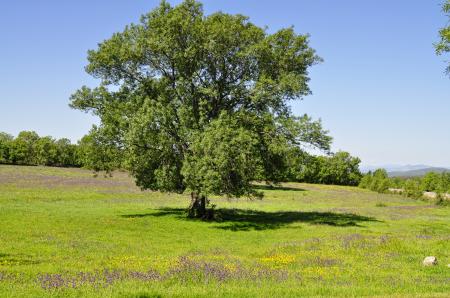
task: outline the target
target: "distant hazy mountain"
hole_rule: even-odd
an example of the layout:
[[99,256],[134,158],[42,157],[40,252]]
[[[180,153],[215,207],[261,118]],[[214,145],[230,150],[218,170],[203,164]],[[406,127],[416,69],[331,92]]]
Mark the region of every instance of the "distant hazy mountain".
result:
[[363,172],[373,171],[377,169],[382,168],[389,172],[400,171],[405,171],[418,170],[428,168],[432,168],[432,166],[424,165],[403,165],[389,164],[386,164],[382,165],[364,165],[360,166],[360,170]]
[[428,167],[426,168],[419,169],[404,171],[389,171],[388,174],[391,177],[409,177],[422,176],[430,172],[442,173],[443,172],[450,172],[450,169],[446,168],[438,167]]
[[436,172],[440,173],[446,171],[450,172],[450,168],[440,167],[435,167],[427,165],[401,165],[388,164],[384,165],[374,166],[371,165],[361,166],[360,169],[364,174],[369,171],[373,171],[379,168],[383,168],[387,171],[390,176],[420,176],[425,174],[429,172]]

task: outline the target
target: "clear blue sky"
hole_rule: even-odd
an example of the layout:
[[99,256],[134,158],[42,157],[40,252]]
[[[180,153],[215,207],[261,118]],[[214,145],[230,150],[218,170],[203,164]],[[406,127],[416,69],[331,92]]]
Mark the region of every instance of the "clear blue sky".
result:
[[[334,138],[334,150],[342,149],[360,157],[364,164],[424,164],[450,166],[450,79],[444,75],[445,57],[435,55],[432,43],[438,40],[437,30],[447,23],[440,9],[441,0],[379,0],[375,1],[345,0],[338,1],[326,0],[205,0],[204,6],[207,13],[219,10],[247,15],[259,26],[268,26],[270,32],[293,24],[297,32],[311,34],[311,44],[325,61],[311,70],[311,87],[314,94],[293,105],[293,111],[298,114],[307,113],[321,119]],[[35,130],[41,135],[70,138],[75,141],[87,132],[96,119],[67,107],[69,95],[82,85],[94,86],[96,82],[83,72],[86,61],[86,51],[132,22],[137,22],[140,15],[158,5],[159,1],[151,0],[121,1],[117,0],[39,1],[13,0],[0,3],[0,130],[16,135],[20,130]]]

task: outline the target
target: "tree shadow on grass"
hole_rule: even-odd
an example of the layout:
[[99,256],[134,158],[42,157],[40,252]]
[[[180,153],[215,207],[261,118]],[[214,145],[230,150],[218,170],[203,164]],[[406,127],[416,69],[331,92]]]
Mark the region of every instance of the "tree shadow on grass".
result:
[[301,188],[290,187],[286,186],[276,185],[267,185],[255,184],[251,187],[257,190],[265,190],[284,191],[306,191],[305,189]]
[[[216,220],[210,221],[205,221],[205,223],[214,223],[214,228],[233,231],[266,230],[278,229],[283,227],[292,223],[306,223],[316,225],[325,225],[339,227],[363,227],[362,222],[378,222],[378,220],[372,217],[368,217],[355,214],[345,213],[321,212],[282,211],[274,212],[269,212],[254,210],[232,209],[219,209],[215,211],[216,216]],[[185,209],[177,208],[161,208],[151,213],[122,215],[122,217],[129,218],[155,217],[170,216],[174,216],[179,219],[193,221],[202,221],[198,219],[187,218]]]

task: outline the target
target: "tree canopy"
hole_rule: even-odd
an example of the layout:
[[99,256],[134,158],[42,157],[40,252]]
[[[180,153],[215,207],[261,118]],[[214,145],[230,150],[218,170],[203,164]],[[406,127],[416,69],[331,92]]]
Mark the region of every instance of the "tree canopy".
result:
[[99,86],[92,89],[84,86],[71,96],[71,107],[95,114],[102,120],[97,131],[108,146],[114,146],[124,154],[124,164],[135,178],[137,185],[144,189],[180,192],[189,190],[200,196],[218,194],[239,197],[257,195],[250,186],[251,180],[280,181],[287,165],[286,156],[289,149],[307,146],[329,151],[331,139],[318,121],[313,121],[309,116],[295,117],[289,109],[290,100],[298,100],[310,94],[308,68],[322,60],[308,44],[308,35],[297,34],[292,27],[270,34],[265,30],[251,23],[247,17],[219,12],[205,16],[201,3],[191,0],[187,0],[174,7],[164,1],[154,10],[142,16],[139,24],[132,24],[99,44],[97,49],[89,51],[86,71],[101,82]]

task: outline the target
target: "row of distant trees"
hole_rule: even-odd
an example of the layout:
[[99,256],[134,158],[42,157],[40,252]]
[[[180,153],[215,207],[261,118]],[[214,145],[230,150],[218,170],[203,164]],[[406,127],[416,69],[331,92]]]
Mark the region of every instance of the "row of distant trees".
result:
[[446,172],[440,173],[430,172],[421,177],[411,177],[407,178],[395,177],[389,177],[385,169],[378,169],[373,172],[369,172],[363,176],[359,184],[360,187],[383,193],[387,192],[391,189],[399,189],[406,196],[414,198],[418,198],[422,197],[424,192],[435,192],[438,197],[446,193],[450,193],[450,172]]
[[[123,159],[123,152],[116,144],[108,143],[98,131],[96,126],[76,144],[72,144],[68,138],[56,139],[49,136],[41,137],[34,131],[21,131],[16,138],[6,133],[0,133],[0,163],[22,165],[39,165],[65,167],[82,167],[98,171],[104,171],[109,172],[118,168],[126,168]],[[315,156],[299,149],[294,149],[286,157],[288,161],[283,180],[323,184],[350,185],[358,185],[362,176],[359,170],[360,158],[353,157],[347,152],[339,152],[325,156]]]
[[76,144],[72,144],[70,140],[66,138],[56,139],[49,136],[40,137],[35,131],[21,131],[16,138],[11,135],[0,131],[0,163],[4,164],[25,165],[38,165],[64,167],[83,167],[97,171],[103,170],[108,171],[120,167],[120,159],[115,158],[114,153],[118,151],[100,143],[95,127],[89,134],[85,136]]
[[0,133],[0,162],[9,164],[28,165],[66,166],[67,167],[80,166],[77,155],[77,146],[71,143],[69,139],[63,138],[57,140],[49,136],[41,137],[34,131],[21,131],[16,138],[6,133]]

